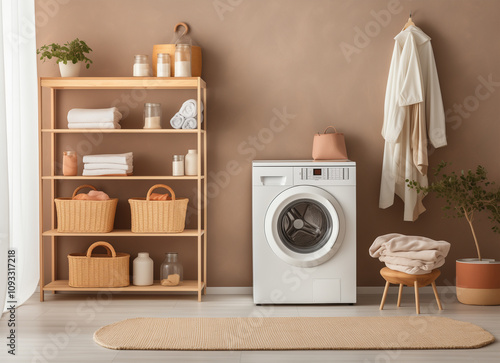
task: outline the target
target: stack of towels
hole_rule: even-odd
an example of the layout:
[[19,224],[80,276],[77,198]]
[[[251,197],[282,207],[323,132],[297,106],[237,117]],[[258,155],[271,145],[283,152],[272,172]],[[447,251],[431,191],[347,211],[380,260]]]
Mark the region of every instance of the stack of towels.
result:
[[68,118],[68,128],[71,129],[120,129],[121,127],[119,123],[122,118],[122,115],[115,106],[111,108],[97,109],[71,109],[68,113],[67,120]]
[[83,172],[83,176],[92,176],[115,175],[131,175],[133,171],[133,152],[119,154],[86,155],[83,158],[84,167]]
[[[198,109],[198,105],[196,99],[190,99],[185,101],[178,112],[173,116],[170,122],[171,126],[176,129],[196,129],[198,126],[197,121]],[[200,117],[202,123],[203,121],[203,109],[204,111],[203,102],[200,105],[201,113]]]
[[418,275],[430,273],[434,269],[441,267],[445,262],[445,258],[450,250],[450,243],[443,241],[438,241],[419,236],[408,236],[394,233],[381,236],[375,239],[369,250],[370,256],[376,258],[385,263],[388,268],[409,274]]

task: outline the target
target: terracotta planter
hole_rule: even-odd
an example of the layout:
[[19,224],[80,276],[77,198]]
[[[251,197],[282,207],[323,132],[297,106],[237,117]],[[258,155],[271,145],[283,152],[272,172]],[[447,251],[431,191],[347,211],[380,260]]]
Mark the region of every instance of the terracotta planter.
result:
[[500,305],[500,261],[485,259],[481,261],[477,259],[461,259],[456,261],[456,283],[457,297],[460,302],[464,304],[477,305]]

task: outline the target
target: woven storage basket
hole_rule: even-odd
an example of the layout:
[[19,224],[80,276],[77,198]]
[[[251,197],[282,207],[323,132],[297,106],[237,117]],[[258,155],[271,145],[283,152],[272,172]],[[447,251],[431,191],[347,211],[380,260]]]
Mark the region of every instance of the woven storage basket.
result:
[[[129,199],[131,210],[131,231],[135,233],[175,233],[182,232],[185,227],[185,222],[187,207],[189,200],[188,198],[176,198],[174,191],[168,185],[158,184],[151,187],[148,192],[146,198],[133,198]],[[169,190],[172,200],[162,201],[150,201],[150,196],[153,190],[160,187]]]
[[71,198],[55,198],[55,202],[57,213],[57,232],[85,233],[106,233],[113,230],[114,220],[118,199],[114,198],[102,201],[94,200],[74,200],[77,193],[84,188],[97,189],[91,185],[81,185],[75,189]]
[[[69,269],[69,286],[74,287],[124,287],[129,285],[129,263],[130,255],[126,253],[116,253],[115,249],[108,242],[100,241],[92,244],[88,249],[86,254],[82,253],[73,253],[68,255]],[[96,254],[92,255],[93,249],[99,246],[103,246],[107,249],[107,254]]]
[[[158,53],[166,53],[170,55],[171,72],[171,76],[174,77],[175,73],[175,52],[176,44],[156,44],[153,48],[152,64],[153,68],[153,76],[157,76],[157,57]],[[198,46],[191,46],[191,71],[192,77],[201,77],[202,65],[202,49]],[[183,26],[185,29],[183,35],[187,34],[189,31],[189,26],[185,23],[177,23],[174,27],[174,32],[176,32],[178,27]]]

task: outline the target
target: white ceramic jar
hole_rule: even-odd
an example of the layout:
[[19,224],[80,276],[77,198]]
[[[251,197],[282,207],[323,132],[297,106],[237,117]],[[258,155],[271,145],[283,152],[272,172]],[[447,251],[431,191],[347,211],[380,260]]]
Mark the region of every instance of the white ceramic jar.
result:
[[184,155],[174,155],[173,157],[172,170],[172,175],[175,176],[184,176],[185,174],[185,170]]
[[189,148],[188,153],[185,157],[185,175],[187,175],[194,176],[198,174],[198,157],[197,150],[195,149],[190,149]]
[[133,285],[140,286],[146,286],[153,285],[154,265],[153,260],[149,257],[149,253],[145,252],[140,252],[137,257],[133,261]]

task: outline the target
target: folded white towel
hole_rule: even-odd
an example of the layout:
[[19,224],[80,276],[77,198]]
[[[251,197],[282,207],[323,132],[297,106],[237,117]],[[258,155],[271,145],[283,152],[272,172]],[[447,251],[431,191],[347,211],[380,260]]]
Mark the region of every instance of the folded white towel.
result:
[[121,129],[121,125],[117,122],[116,123],[112,122],[80,122],[78,123],[68,123],[68,128],[71,129]]
[[411,267],[417,267],[423,270],[429,271],[433,269],[428,267],[431,267],[445,260],[445,257],[439,257],[432,261],[425,261],[413,259],[410,259],[402,257],[384,256],[379,256],[379,260],[383,262]]
[[116,164],[110,163],[85,163],[84,165],[84,169],[87,170],[105,169],[126,170],[131,170],[133,167],[129,164],[120,164],[114,163]]
[[118,154],[110,154],[90,155],[86,155],[82,158],[84,163],[103,163],[122,164],[126,164],[131,166],[133,161],[133,152]]
[[170,122],[171,126],[175,129],[181,129],[183,124],[185,121],[185,117],[180,114],[181,113],[177,113],[171,118]]
[[446,257],[449,251],[451,244],[445,241],[438,241],[419,236],[408,236],[394,233],[381,236],[375,239],[369,250],[370,256],[376,258],[383,254],[386,254],[396,252],[407,252],[431,250],[439,251],[441,256]]
[[[179,113],[183,116],[187,118],[190,117],[196,117],[198,113],[197,104],[197,100],[193,99],[189,99],[183,103],[179,111]],[[201,113],[204,110],[203,103],[201,103],[200,105]]]
[[82,175],[85,176],[94,176],[113,175],[127,175],[127,171],[126,170],[108,169],[88,170],[84,169]]
[[194,117],[189,117],[188,119],[187,117],[182,125],[182,129],[195,129],[198,127],[197,123],[197,119]]
[[440,267],[445,264],[445,260],[444,258],[441,260],[435,262],[437,263],[431,264],[427,264],[425,269],[418,267],[403,265],[394,264],[389,262],[385,262],[385,265],[389,268],[393,270],[400,271],[408,274],[417,275],[426,274],[435,269]]
[[111,108],[97,109],[71,109],[68,113],[67,120],[68,118],[68,123],[83,123],[88,122],[92,123],[107,122],[117,122],[122,119],[122,115],[115,106]]

